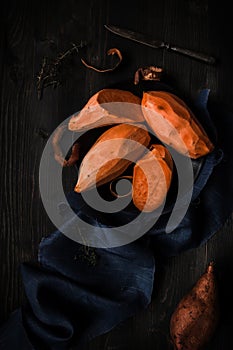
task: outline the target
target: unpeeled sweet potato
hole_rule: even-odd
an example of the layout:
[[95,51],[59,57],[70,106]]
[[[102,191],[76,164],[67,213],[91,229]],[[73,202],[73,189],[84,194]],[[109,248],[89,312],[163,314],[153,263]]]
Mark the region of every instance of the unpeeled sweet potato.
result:
[[76,131],[85,131],[94,128],[102,126],[115,124],[122,123],[143,122],[144,118],[141,109],[141,99],[132,93],[128,91],[117,89],[102,89],[95,94],[89,99],[87,103],[82,109],[79,113],[73,115],[70,119],[68,125],[69,130]]
[[212,151],[214,147],[207,134],[194,115],[182,99],[175,95],[164,91],[150,91],[148,92],[144,92],[142,100],[142,110],[145,118],[148,124],[161,141],[169,145],[179,152],[194,159],[196,159],[207,154]]
[[133,176],[133,185],[132,189],[133,197],[133,202],[136,207],[141,211],[150,212],[156,209],[163,203],[166,198],[167,193],[171,183],[172,175],[173,164],[171,156],[168,150],[162,145],[151,145],[151,151],[142,158],[138,160],[134,167]]
[[139,127],[135,125],[125,124],[122,124],[112,127],[103,133],[87,153],[84,158],[80,166],[78,180],[74,190],[77,192],[82,192],[109,182],[122,174],[127,169],[130,164],[140,158],[143,154],[150,141],[150,137],[148,132],[145,127]]
[[170,335],[174,346],[174,350],[202,350],[204,347],[210,340],[213,335],[217,325],[219,317],[218,295],[217,284],[214,272],[214,266],[212,261],[207,268],[206,272],[202,275],[190,292],[182,298],[172,316],[170,322]]

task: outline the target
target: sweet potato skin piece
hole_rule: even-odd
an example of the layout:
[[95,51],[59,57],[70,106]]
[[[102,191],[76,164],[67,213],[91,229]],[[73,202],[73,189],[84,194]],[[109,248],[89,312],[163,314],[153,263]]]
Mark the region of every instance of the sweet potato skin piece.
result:
[[[141,211],[150,212],[157,209],[164,201],[171,183],[172,176],[173,162],[170,154],[168,150],[162,145],[151,145],[151,153],[147,154],[142,158],[138,160],[134,167],[133,176],[133,185],[132,189],[133,197],[133,202],[136,207]],[[143,170],[147,171],[147,176]]]
[[[128,91],[124,90],[116,89],[102,89],[93,95],[79,113],[73,115],[70,119],[68,125],[69,130],[79,132],[88,130],[102,126],[109,125],[121,123],[130,123],[134,122],[136,123],[145,121],[141,110],[141,98]],[[111,106],[111,102],[119,103]],[[122,105],[120,104],[122,101]]]
[[[144,126],[138,127],[140,126],[129,124],[121,124],[112,127],[103,133],[87,153],[83,159],[80,166],[78,180],[74,190],[77,192],[82,192],[90,189],[95,186],[99,186],[108,182],[121,175],[133,161],[135,161],[141,157],[146,150],[141,145],[148,147],[150,140],[150,136],[147,130]],[[126,158],[130,156],[130,161]],[[133,143],[129,141],[135,141]]]
[[145,118],[148,124],[161,141],[169,145],[181,153],[194,159],[196,159],[207,154],[213,150],[214,146],[205,131],[196,118],[193,113],[188,107],[183,100],[174,94],[163,91],[150,91],[148,92],[144,92],[142,100],[142,110]]
[[170,322],[170,335],[174,346],[174,350],[202,350],[205,345],[209,342],[215,331],[219,318],[218,291],[216,279],[214,273],[214,265],[212,261],[207,268],[206,272],[201,276],[191,291],[182,298],[172,316]]

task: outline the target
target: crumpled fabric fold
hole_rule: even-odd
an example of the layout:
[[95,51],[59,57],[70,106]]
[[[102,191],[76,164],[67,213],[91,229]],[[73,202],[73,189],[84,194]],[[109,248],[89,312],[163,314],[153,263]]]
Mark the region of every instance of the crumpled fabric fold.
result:
[[[25,303],[11,314],[8,320],[0,329],[0,350],[18,350],[68,350],[72,344],[77,344],[77,349],[81,348],[84,344],[97,336],[109,331],[121,322],[147,307],[150,302],[154,284],[156,280],[155,268],[157,255],[171,256],[192,248],[198,247],[212,237],[222,226],[233,210],[233,157],[232,153],[233,115],[227,112],[220,116],[216,109],[209,114],[207,108],[209,90],[205,89],[200,92],[195,106],[216,144],[215,150],[208,155],[194,186],[192,200],[184,217],[178,226],[170,233],[164,233],[169,217],[169,212],[162,215],[155,225],[143,237],[132,243],[115,248],[104,249],[87,247],[71,240],[58,230],[43,239],[40,244],[37,262],[25,263],[21,265],[21,272],[26,298]],[[67,194],[68,202],[77,215],[85,215],[85,205],[77,193],[73,192]],[[107,216],[103,224],[90,215],[89,221],[100,228],[113,222]],[[221,148],[218,143],[217,134],[221,141]],[[214,124],[211,119],[213,114]],[[119,215],[115,219],[120,219]]]

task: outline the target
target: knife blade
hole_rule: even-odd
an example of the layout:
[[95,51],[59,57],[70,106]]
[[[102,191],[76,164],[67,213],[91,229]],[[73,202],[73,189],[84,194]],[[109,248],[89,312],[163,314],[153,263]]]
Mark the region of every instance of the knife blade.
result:
[[156,49],[160,48],[179,53],[209,64],[213,64],[217,61],[214,57],[198,52],[184,48],[182,48],[160,40],[153,40],[153,39],[146,36],[145,34],[132,31],[133,30],[124,29],[113,25],[105,24],[105,28],[111,32],[119,36],[136,42]]

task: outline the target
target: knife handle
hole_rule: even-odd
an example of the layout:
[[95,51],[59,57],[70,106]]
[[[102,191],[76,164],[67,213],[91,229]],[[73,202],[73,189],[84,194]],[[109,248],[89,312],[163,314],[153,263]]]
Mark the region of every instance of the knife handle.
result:
[[210,64],[214,64],[216,61],[214,57],[206,55],[206,54],[201,53],[197,52],[187,49],[171,45],[167,44],[164,44],[165,47],[170,50],[176,52],[193,58],[204,62]]

